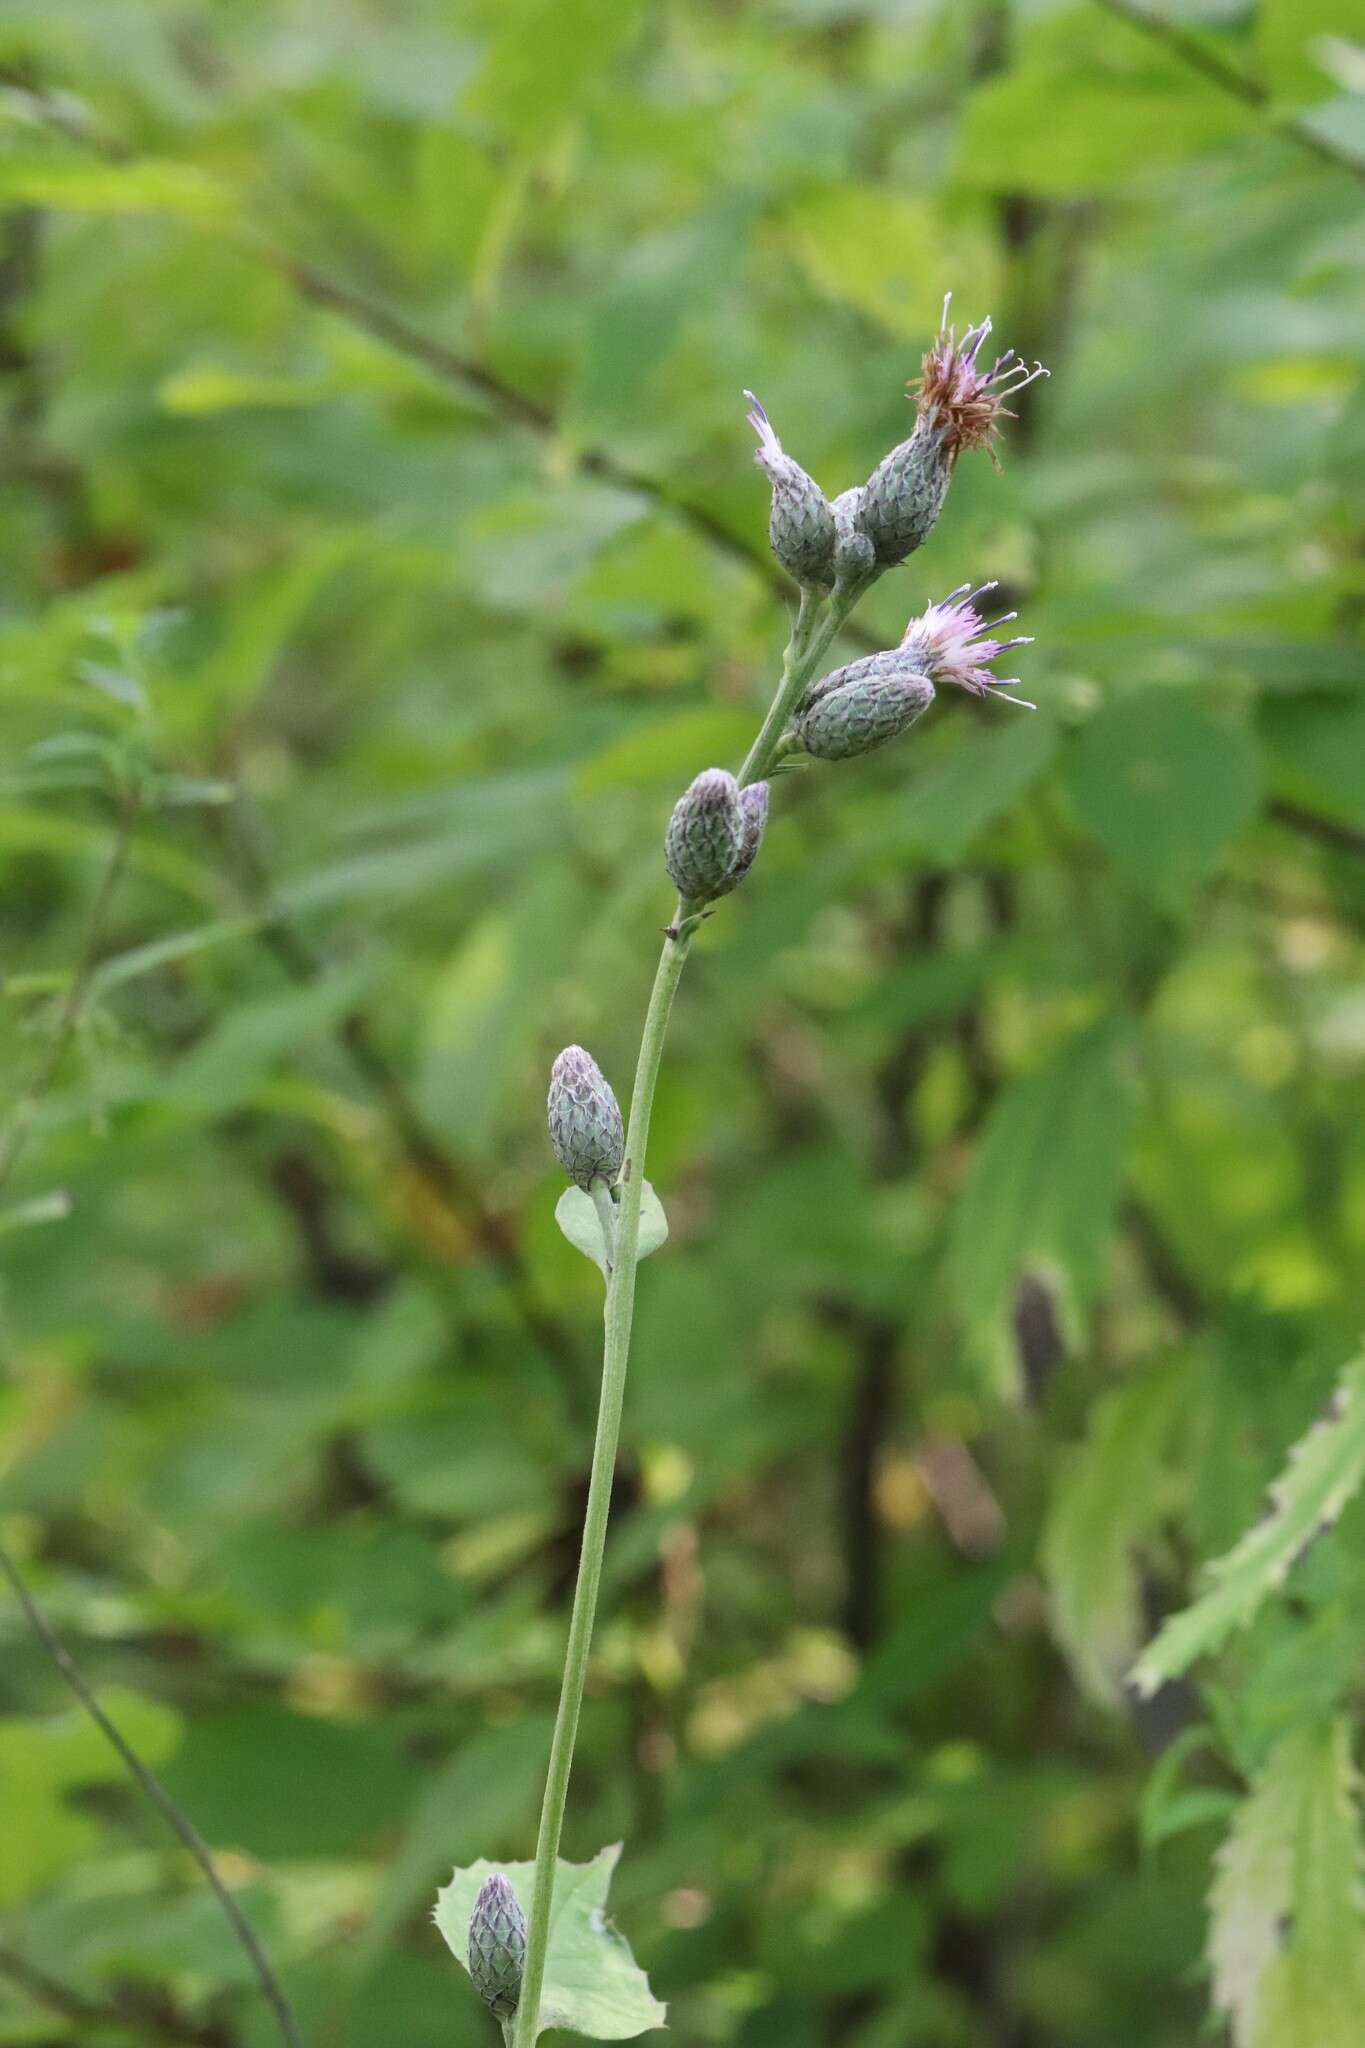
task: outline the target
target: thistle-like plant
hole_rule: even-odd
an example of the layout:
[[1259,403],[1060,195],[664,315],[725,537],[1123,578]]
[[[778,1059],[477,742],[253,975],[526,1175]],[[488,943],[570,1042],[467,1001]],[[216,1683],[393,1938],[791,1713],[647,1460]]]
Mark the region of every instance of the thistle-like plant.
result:
[[957,337],[944,321],[912,387],[917,413],[911,434],[879,463],[868,480],[832,500],[784,448],[759,400],[746,391],[759,444],[755,459],[771,482],[770,540],[776,558],[798,584],[799,602],[776,689],[754,742],[737,773],[705,768],[678,797],[664,834],[663,864],[678,894],[647,1005],[627,1123],[606,1077],[584,1049],[571,1045],[555,1059],[548,1098],[551,1146],[570,1181],[556,1213],[566,1235],[599,1264],[606,1282],[603,1374],[581,1553],[534,1862],[497,1873],[484,1863],[459,1872],[438,1901],[437,1924],[504,2027],[509,2048],[531,2048],[546,2026],[565,2026],[603,2038],[626,2038],[662,2022],[663,2010],[601,1914],[615,1851],[581,1867],[559,1862],[558,1852],[600,1582],[629,1351],[638,1261],[667,1236],[662,1208],[644,1176],[651,1113],[671,1008],[695,935],[714,904],[742,883],[758,857],[768,816],[771,774],[796,756],[839,762],[896,739],[927,711],[945,682],[978,696],[1002,693],[991,663],[1023,639],[993,637],[1014,613],[987,623],[977,603],[994,585],[958,589],[911,620],[899,645],[821,674],[823,660],[858,601],[877,578],[924,544],[942,509],[959,455],[974,448],[991,452],[1008,397],[1047,372],[1008,353],[983,366],[989,318]]

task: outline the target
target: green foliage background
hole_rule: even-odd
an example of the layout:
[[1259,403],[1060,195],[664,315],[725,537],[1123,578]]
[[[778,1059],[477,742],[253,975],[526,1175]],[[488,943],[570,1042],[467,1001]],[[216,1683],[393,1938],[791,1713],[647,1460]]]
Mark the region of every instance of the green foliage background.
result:
[[[833,490],[860,479],[908,423],[904,394],[944,295],[1054,370],[1006,437],[1003,472],[965,460],[934,538],[859,614],[882,645],[949,586],[995,576],[1038,640],[1022,661],[1038,714],[944,702],[902,747],[785,783],[759,869],[702,935],[676,1017],[650,1160],[673,1236],[642,1274],[624,1460],[566,1847],[578,1859],[626,1836],[614,1905],[686,2048],[1186,2048],[1211,2005],[1240,2048],[1350,2048],[1365,1999],[1353,1753],[1365,1614],[1365,1517],[1292,1558],[1360,1477],[1355,1401],[1295,1467],[1301,1494],[1216,1583],[1241,1625],[1196,1625],[1185,1672],[1142,1699],[1124,1674],[1238,1538],[1358,1347],[1365,1297],[1365,470],[1365,65],[1358,0],[980,3],[955,0],[10,0],[0,19],[0,678],[6,730],[0,860],[5,1095],[0,1531],[108,1703],[220,1851],[320,2048],[461,2048],[491,2031],[428,1917],[454,1862],[529,1854],[587,1467],[601,1284],[555,1230],[543,1083],[558,1046],[585,1041],[624,1094],[667,895],[657,848],[671,799],[698,767],[738,758],[771,685],[785,626],[739,392],[756,387],[791,449]],[[272,2027],[215,1907],[6,1605],[0,1688],[0,2039],[16,2048],[157,2041],[258,2048]]]

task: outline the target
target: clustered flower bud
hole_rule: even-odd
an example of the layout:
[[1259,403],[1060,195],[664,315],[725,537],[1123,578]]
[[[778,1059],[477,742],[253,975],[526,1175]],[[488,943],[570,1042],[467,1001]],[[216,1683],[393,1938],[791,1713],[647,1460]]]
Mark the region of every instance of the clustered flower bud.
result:
[[834,513],[822,490],[802,467],[786,453],[761,403],[751,391],[743,393],[751,404],[748,421],[760,438],[755,460],[772,482],[769,534],[774,557],[804,587],[828,589],[835,580],[836,525]]
[[831,673],[812,688],[794,723],[794,735],[805,752],[823,760],[840,760],[867,753],[908,729],[932,704],[935,693],[931,680],[901,650],[887,650],[864,658]]
[[845,585],[857,585],[871,577],[876,565],[875,548],[864,527],[865,486],[854,486],[834,500],[832,507],[836,526],[835,563],[836,579]]
[[665,836],[665,865],[682,898],[692,902],[706,902],[733,887],[745,845],[745,824],[738,783],[725,769],[713,768],[700,772],[673,808]]
[[882,459],[865,486],[861,523],[872,544],[877,566],[890,567],[904,560],[927,539],[941,511],[958,454],[964,449],[984,448],[991,452],[1000,417],[1010,416],[1004,401],[1046,373],[1041,364],[1027,365],[1010,349],[983,370],[977,358],[993,327],[989,317],[968,330],[959,342],[947,319],[949,301],[945,300],[942,329],[922,361],[922,374],[915,384],[917,419],[912,435]]
[[506,2020],[514,2015],[518,2006],[527,1942],[527,1922],[510,1882],[501,1872],[488,1876],[478,1894],[470,1921],[468,1943],[468,1971],[476,1990],[495,2016]]
[[585,1190],[599,1177],[611,1185],[620,1171],[624,1153],[624,1131],[622,1115],[615,1094],[597,1064],[581,1046],[571,1045],[558,1054],[552,1069],[548,1100],[549,1133],[555,1156],[568,1177]]
[[758,854],[767,824],[769,805],[769,783],[758,782],[746,786],[740,793],[742,836],[739,858],[732,874],[714,894],[721,896],[730,893],[747,876]]

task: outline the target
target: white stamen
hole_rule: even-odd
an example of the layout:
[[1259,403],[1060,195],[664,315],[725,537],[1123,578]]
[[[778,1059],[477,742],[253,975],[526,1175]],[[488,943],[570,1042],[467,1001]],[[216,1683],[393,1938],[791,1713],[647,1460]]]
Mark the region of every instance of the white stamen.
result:
[[1000,384],[1000,395],[1015,395],[1041,377],[1050,376],[1050,371],[1038,361],[1030,368],[1022,359],[1007,371]]

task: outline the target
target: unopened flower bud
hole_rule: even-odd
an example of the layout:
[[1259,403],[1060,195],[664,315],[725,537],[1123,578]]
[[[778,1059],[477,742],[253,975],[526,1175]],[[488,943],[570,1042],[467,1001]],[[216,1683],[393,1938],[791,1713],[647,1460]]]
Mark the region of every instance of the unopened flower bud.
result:
[[495,1872],[486,1879],[478,1894],[470,1921],[468,1941],[468,1968],[474,1987],[496,2017],[507,2020],[517,2011],[527,1943],[527,1922],[510,1882],[502,1873]]
[[769,805],[769,786],[767,782],[757,782],[746,786],[740,793],[740,805],[742,824],[742,840],[738,862],[732,874],[715,893],[718,897],[730,893],[747,876],[759,851],[766,827]]
[[665,865],[682,898],[695,902],[710,901],[731,885],[743,851],[745,829],[739,789],[734,777],[726,771],[715,767],[699,774],[675,805],[665,836]]
[[993,326],[989,317],[967,331],[959,342],[947,321],[948,303],[945,299],[943,328],[922,361],[922,375],[916,382],[917,419],[912,435],[883,459],[866,484],[862,524],[873,545],[877,563],[885,568],[901,561],[922,544],[932,530],[944,502],[957,457],[963,449],[984,448],[991,452],[1000,417],[1011,416],[1004,401],[1046,373],[1041,364],[1027,365],[1010,349],[984,370],[977,360]]
[[918,671],[900,650],[888,650],[862,659],[832,673],[815,686],[795,721],[795,735],[807,753],[825,760],[844,759],[869,752],[905,731],[933,702],[935,691],[928,677]]
[[616,1096],[597,1064],[583,1048],[572,1044],[560,1053],[553,1064],[548,1100],[548,1122],[552,1146],[557,1160],[570,1179],[586,1190],[597,1177],[613,1184],[620,1170],[624,1152],[623,1119]]
[[878,566],[891,567],[904,560],[927,540],[940,514],[951,477],[951,465],[944,460],[942,444],[934,433],[925,429],[921,422],[909,438],[889,453],[873,472],[864,489],[864,526]]
[[769,528],[770,541],[775,558],[803,587],[830,588],[835,578],[836,519],[823,491],[802,467],[785,452],[760,401],[747,389],[744,394],[752,406],[747,418],[760,438],[754,458],[772,482],[772,495]]
[[876,563],[875,550],[863,524],[865,488],[856,485],[835,499],[831,508],[835,518],[836,538],[834,559],[836,580],[845,585],[858,585],[871,575]]

